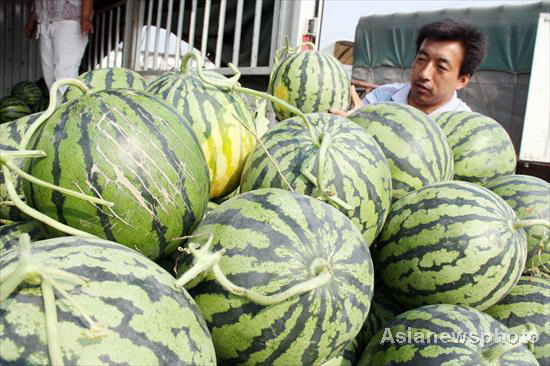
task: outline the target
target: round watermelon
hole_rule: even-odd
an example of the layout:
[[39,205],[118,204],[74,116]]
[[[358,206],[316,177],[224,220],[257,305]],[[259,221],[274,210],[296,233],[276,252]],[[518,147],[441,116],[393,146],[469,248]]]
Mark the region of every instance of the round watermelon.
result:
[[395,200],[410,192],[430,184],[452,179],[453,171],[452,153],[444,133],[430,117],[418,110],[405,104],[390,102],[383,102],[364,106],[354,111],[348,118],[362,127],[377,141],[388,161],[391,169],[393,199]]
[[20,236],[24,234],[29,235],[30,239],[34,241],[47,238],[46,230],[41,222],[33,220],[26,220],[28,221],[16,222],[0,226],[0,252],[2,255],[8,250],[18,245]]
[[[16,277],[20,270],[29,282],[18,286],[10,295],[3,293],[7,297],[0,305],[0,364],[48,365],[57,364],[52,358],[51,347],[56,350],[60,361],[66,365],[93,365],[110,364],[143,365],[215,365],[215,355],[211,338],[205,323],[195,303],[185,290],[173,289],[173,277],[153,262],[132,249],[104,240],[75,237],[65,237],[32,243],[32,252],[23,250],[25,264],[21,266],[23,258],[18,259],[16,250],[7,251],[0,258],[0,269],[3,274],[15,270],[1,285]],[[43,283],[57,283],[52,294],[44,291]],[[46,314],[45,309],[51,303],[58,321]],[[59,289],[69,295],[64,297]],[[47,277],[41,275],[46,271]]]
[[[550,184],[547,182],[535,177],[524,175],[506,175],[494,179],[487,182],[484,186],[503,198],[514,210],[519,219],[524,220],[542,220],[550,224]],[[526,270],[535,273],[543,271],[549,274],[550,262],[550,229],[542,225],[532,225],[534,226],[524,228],[527,234],[528,244],[528,257],[526,266]]]
[[144,92],[131,89],[110,89],[89,94],[59,106],[46,122],[34,135],[29,145],[29,149],[45,151],[47,157],[30,159],[27,170],[33,176],[49,183],[103,199],[115,204],[111,207],[98,205],[25,181],[23,187],[27,204],[61,223],[99,237],[135,248],[153,260],[177,249],[177,243],[171,239],[189,234],[203,217],[208,200],[209,187],[207,166],[195,136],[185,119],[163,101]]
[[[298,52],[292,50],[274,66],[270,77],[268,93],[290,104],[304,113],[327,112],[333,107],[344,110],[348,108],[350,101],[350,83],[349,78],[341,63],[331,55],[313,50]],[[272,103],[273,109],[278,120],[282,121],[294,115],[278,103]]]
[[[115,89],[123,89],[125,88],[139,90],[144,90],[147,84],[146,80],[138,73],[129,69],[116,67],[116,68],[97,69],[86,72],[82,74],[77,79],[81,81],[90,89],[90,92],[94,92],[102,90]],[[63,95],[62,103],[73,100],[83,95],[82,91],[78,88],[74,86],[68,86]]]
[[351,341],[346,348],[345,347],[343,352],[338,356],[329,360],[320,366],[355,366],[358,361],[358,344],[356,340]]
[[0,123],[5,122],[9,122],[28,115],[32,113],[31,109],[22,99],[11,96],[0,99]]
[[[358,229],[348,218],[333,207],[308,196],[279,189],[262,189],[242,194],[225,202],[207,215],[186,247],[201,246],[199,251],[224,252],[217,266],[204,274],[190,290],[210,329],[219,362],[225,364],[307,365],[320,364],[339,355],[358,333],[367,315],[372,297],[373,269],[368,246]],[[276,295],[309,282],[314,281],[308,289],[287,298],[271,302],[255,298]],[[236,291],[223,282],[223,276],[242,290]]]
[[510,138],[505,129],[496,121],[487,116],[478,113],[465,111],[439,113],[435,120],[445,133],[453,153],[454,165],[454,179],[476,183],[484,183],[491,179],[504,175],[513,174],[516,168],[516,154]]
[[[146,91],[160,97],[175,107],[177,111],[189,121],[200,143],[208,165],[211,185],[210,198],[214,199],[222,197],[232,192],[238,186],[242,170],[246,159],[255,144],[255,137],[245,126],[254,130],[254,114],[243,97],[235,91],[221,89],[207,84],[200,79],[196,71],[184,67],[182,71],[175,70],[165,73],[155,80],[147,87]],[[226,81],[225,76],[205,69],[203,73],[206,78],[217,81]]]
[[533,343],[533,353],[541,365],[550,365],[550,282],[547,278],[529,277],[521,277],[516,286],[501,301],[484,311],[508,327],[512,331],[519,335],[526,330],[529,325],[537,331],[538,340]]
[[[369,343],[357,366],[432,366],[451,365],[461,366],[465,365],[488,366],[498,365],[517,366],[534,366],[539,365],[535,357],[524,344],[503,325],[486,314],[469,307],[446,304],[425,306],[402,313],[386,324],[385,328],[379,331]],[[531,339],[527,334],[524,339]]]
[[33,106],[37,104],[44,96],[43,92],[37,83],[28,81],[21,81],[14,85],[11,90],[11,96],[18,98],[25,102],[29,106]]
[[393,204],[384,227],[377,241],[373,255],[376,267],[386,288],[404,307],[412,308],[427,304],[443,303],[470,306],[482,311],[496,303],[509,292],[519,279],[524,268],[527,254],[527,239],[523,229],[514,227],[520,222],[515,214],[505,201],[487,189],[468,182],[450,181],[431,185],[405,195]]
[[[263,136],[247,160],[241,179],[241,193],[261,188],[278,188],[289,189],[289,184],[296,192],[320,198],[333,205],[350,218],[359,228],[370,245],[381,230],[391,203],[391,173],[387,162],[382,151],[374,139],[359,126],[345,118],[325,113],[313,113],[305,115],[321,142],[318,147],[311,139],[309,131],[299,117],[291,118],[277,124]],[[324,186],[319,185],[319,170],[321,170],[321,182]],[[342,205],[332,197],[334,196],[347,205]]]

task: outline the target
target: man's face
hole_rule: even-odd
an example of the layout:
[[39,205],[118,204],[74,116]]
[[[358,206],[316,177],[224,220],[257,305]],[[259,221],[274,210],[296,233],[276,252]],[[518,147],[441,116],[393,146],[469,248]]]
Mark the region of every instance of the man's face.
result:
[[438,41],[425,39],[422,44],[412,66],[411,85],[411,91],[409,97],[409,104],[424,111],[425,113],[429,113],[450,100],[456,90],[461,89],[466,86],[470,79],[469,75],[458,76],[463,58],[463,48],[460,42],[452,41]]

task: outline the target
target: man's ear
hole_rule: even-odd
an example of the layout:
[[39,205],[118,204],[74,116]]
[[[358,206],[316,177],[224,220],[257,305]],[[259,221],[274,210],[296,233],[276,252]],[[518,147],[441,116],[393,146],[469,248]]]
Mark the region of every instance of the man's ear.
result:
[[469,81],[470,83],[471,76],[472,75],[468,74],[460,77],[459,76],[458,82],[455,89],[456,91],[460,90],[468,85]]

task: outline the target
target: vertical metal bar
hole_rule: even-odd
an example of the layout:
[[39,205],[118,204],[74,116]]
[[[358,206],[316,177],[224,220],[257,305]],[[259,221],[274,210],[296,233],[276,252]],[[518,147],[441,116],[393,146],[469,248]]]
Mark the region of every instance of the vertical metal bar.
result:
[[194,44],[195,28],[196,18],[197,4],[197,0],[192,0],[192,7],[190,21],[190,25],[188,45],[188,51],[189,51],[193,50]]
[[180,6],[178,14],[177,35],[177,40],[175,56],[175,61],[174,66],[176,67],[178,65],[181,55],[182,30],[184,12],[185,10],[185,0],[181,0],[180,2]]
[[136,42],[134,37],[136,37],[136,35],[139,40],[139,35],[140,29],[134,27],[135,19],[135,6],[141,7],[141,2],[135,2],[131,0],[125,0],[124,18],[125,18],[124,24],[125,24],[123,32],[122,49],[122,57],[121,66],[131,68],[135,59],[135,52]]
[[[114,63],[114,67],[120,67],[119,63],[118,63],[120,51],[119,49],[120,37],[120,21],[122,8],[122,4],[118,7],[117,8],[117,12],[115,26],[115,46]],[[130,24],[126,24],[126,27],[130,27]]]
[[241,34],[242,20],[243,4],[243,0],[238,0],[237,9],[234,38],[232,63],[236,66],[239,66],[240,40]]
[[145,50],[143,64],[143,70],[147,70],[148,69],[149,47],[149,43],[151,32],[152,13],[153,5],[153,0],[149,0],[148,10],[147,21],[146,37],[145,44]]
[[[13,48],[13,37],[7,37],[5,44],[5,50],[4,57],[7,61],[7,71],[12,70],[15,64]],[[13,24],[15,16],[15,6],[14,2],[8,1],[7,4],[6,14],[8,14],[6,20],[6,24],[7,32],[4,34],[10,34],[13,29]],[[14,83],[14,76],[15,72],[6,72],[4,76],[6,83],[7,88],[11,88]]]
[[210,16],[211,0],[206,0],[203,21],[202,37],[201,44],[201,57],[203,61],[203,65],[205,63],[207,48],[208,37],[209,29],[209,20]]
[[105,54],[104,56],[105,48],[105,29],[106,17],[106,13],[102,13],[101,16],[101,30],[100,35],[101,39],[100,44],[101,42],[100,51],[100,68],[104,68],[104,62]]
[[107,63],[107,67],[111,67],[110,62],[111,64],[111,54],[113,50],[112,49],[112,41],[113,37],[112,30],[114,11],[114,9],[110,9],[109,12],[108,36],[108,44]]
[[[143,70],[143,65],[144,63],[142,59],[142,40],[144,32],[145,7],[145,2],[140,1],[138,4],[139,8],[138,23],[136,24],[134,29],[137,29],[137,39],[135,39],[134,59],[132,63],[131,62],[132,69],[139,70]],[[128,0],[131,2],[132,0]]]
[[157,0],[158,1],[157,14],[156,23],[155,38],[154,51],[153,66],[153,70],[157,70],[158,60],[158,48],[160,41],[160,35],[162,27],[161,21],[162,17],[162,10],[163,0]]
[[161,69],[164,65],[165,70],[167,67],[167,63],[170,52],[171,27],[172,20],[173,6],[173,0],[169,0],[168,5],[168,10],[166,28],[166,33],[164,49],[164,54],[163,61],[161,65]]
[[255,14],[254,19],[253,34],[253,38],[251,56],[251,67],[256,67],[258,58],[258,51],[260,32],[261,21],[262,9],[262,0],[256,0]]
[[275,52],[277,48],[277,43],[279,27],[279,23],[281,15],[281,0],[275,0],[274,5],[273,18],[270,49],[269,64],[270,67],[273,67]]
[[215,55],[215,67],[220,69],[221,65],[222,49],[223,44],[224,28],[225,20],[226,4],[227,0],[221,0],[220,7],[220,12],[218,26],[217,39]]

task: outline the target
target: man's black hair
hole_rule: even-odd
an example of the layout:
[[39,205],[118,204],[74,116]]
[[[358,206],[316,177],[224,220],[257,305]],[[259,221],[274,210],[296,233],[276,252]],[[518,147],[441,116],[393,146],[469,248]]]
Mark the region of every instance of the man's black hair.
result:
[[435,22],[424,25],[419,31],[416,41],[416,52],[418,52],[423,41],[426,39],[437,41],[457,41],[461,43],[464,49],[464,53],[459,76],[468,75],[473,75],[478,69],[485,56],[486,48],[486,40],[483,34],[474,27],[462,21],[454,19],[446,19],[444,20]]

